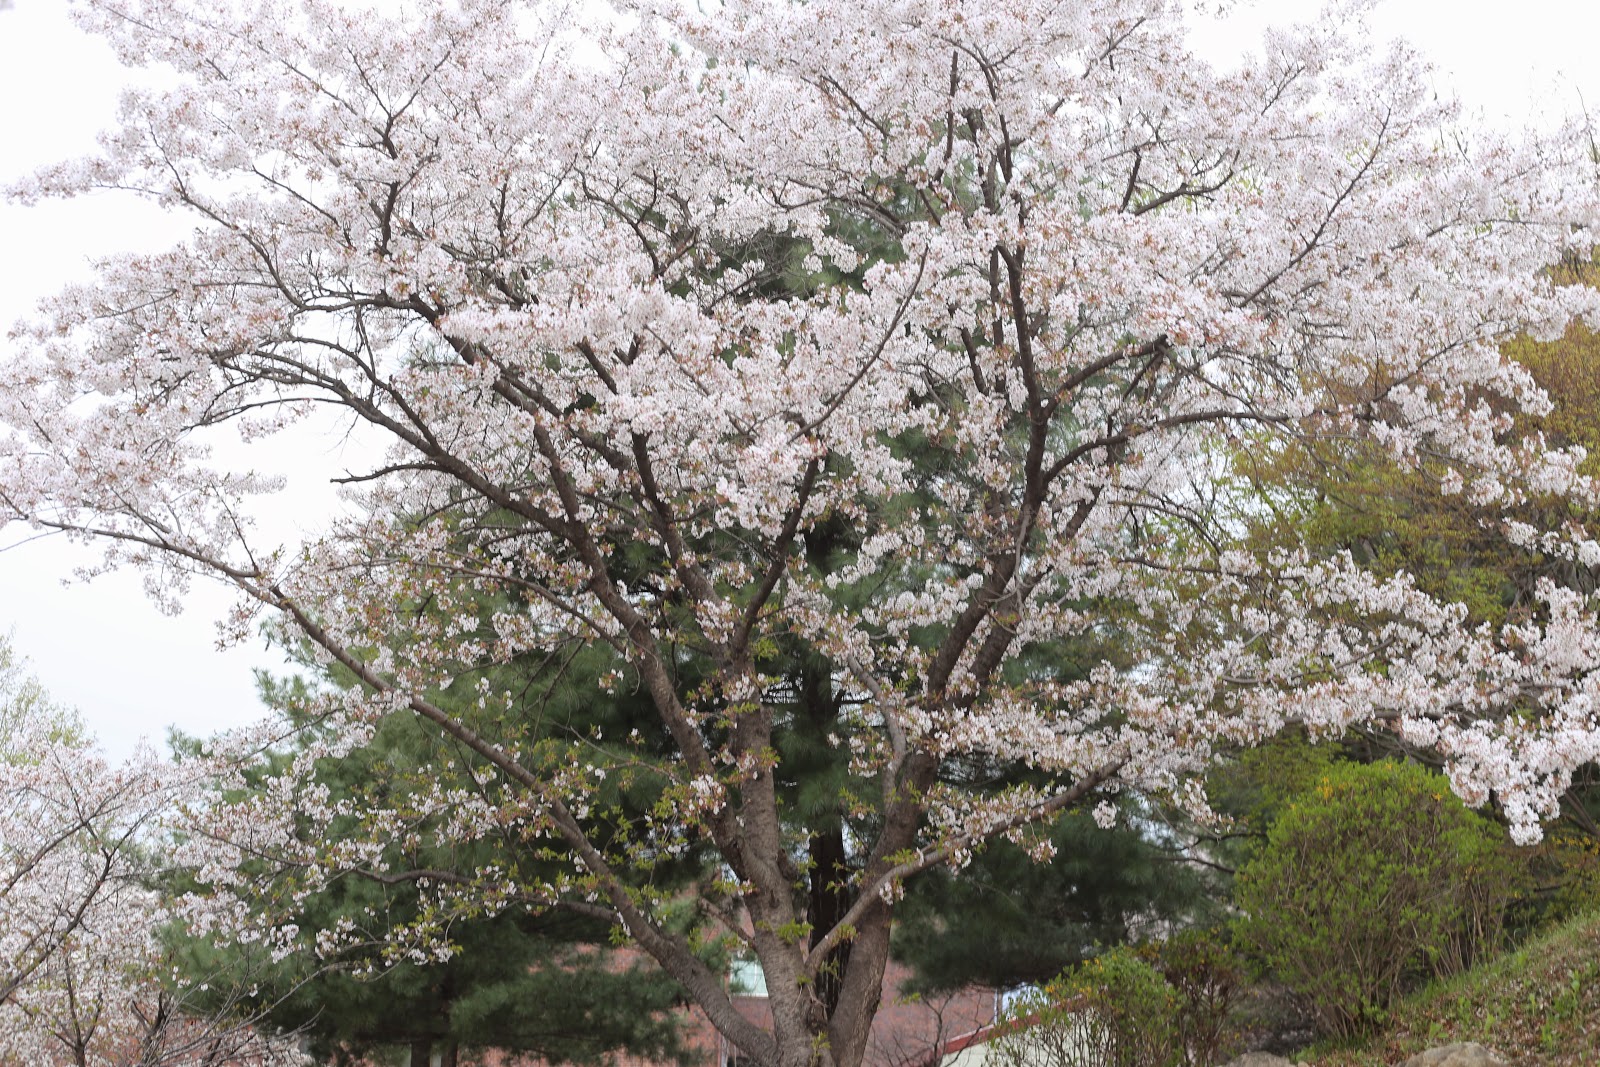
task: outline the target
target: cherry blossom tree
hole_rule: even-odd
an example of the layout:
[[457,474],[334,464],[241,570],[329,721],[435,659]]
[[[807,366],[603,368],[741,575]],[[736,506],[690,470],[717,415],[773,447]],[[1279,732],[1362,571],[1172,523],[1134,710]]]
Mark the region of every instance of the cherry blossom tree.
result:
[[145,751],[117,767],[108,762],[71,712],[52,703],[0,641],[0,1062],[65,1067],[246,1067],[275,1067],[300,1062],[292,1046],[257,1036],[239,1011],[226,1010],[205,1016],[186,1009],[187,996],[162,971],[170,965],[158,934],[171,915],[153,883],[152,848],[193,780]]
[[[1464,129],[1405,47],[1375,49],[1352,2],[1309,25],[1276,31],[1234,69],[1217,69],[1187,47],[1185,5],[1165,0],[633,3],[604,14],[533,2],[421,2],[381,13],[336,3],[90,0],[79,11],[128,61],[173,67],[167,88],[130,94],[99,155],[44,170],[13,193],[27,199],[131,188],[195,220],[192,237],[167,253],[114,259],[16,333],[0,413],[0,518],[103,541],[109,563],[140,566],[156,599],[175,608],[193,575],[221,578],[241,593],[231,634],[272,612],[361,685],[320,705],[316,739],[264,788],[232,791],[210,807],[194,920],[226,932],[257,902],[354,872],[420,885],[436,905],[385,938],[396,958],[446,953],[452,916],[513,907],[564,908],[609,919],[674,977],[728,1039],[762,1065],[856,1067],[880,996],[894,906],[905,880],[1005,834],[1048,853],[1033,825],[1124,789],[1171,796],[1203,816],[1202,772],[1215,757],[1295,724],[1321,735],[1372,722],[1443,754],[1463,797],[1497,801],[1519,837],[1535,836],[1574,770],[1599,753],[1600,636],[1590,598],[1546,582],[1530,615],[1500,628],[1462,625],[1462,609],[1274,526],[1249,462],[1305,439],[1379,443],[1397,463],[1427,463],[1491,532],[1593,571],[1600,545],[1577,519],[1542,529],[1502,517],[1534,496],[1595,504],[1580,453],[1516,431],[1506,411],[1542,412],[1548,399],[1498,345],[1518,333],[1551,338],[1600,302],[1547,268],[1593,247],[1597,181],[1580,134],[1512,139]],[[239,455],[322,411],[387,451],[368,468],[336,472],[360,507],[305,544],[258,543],[248,516],[276,483]],[[329,802],[317,760],[351,751],[390,714],[415,715],[448,746],[437,778],[375,783],[361,803]],[[740,1016],[653,870],[688,854],[713,858],[691,902],[762,965],[773,1011],[769,1030]],[[523,667],[554,676],[576,651],[606,659],[597,686],[646,700],[651,718],[619,733],[553,716]],[[280,951],[333,951],[372,935],[355,920],[332,930],[254,930]],[[834,753],[826,827],[805,776],[818,747]],[[396,840],[439,863],[405,870],[383,859]],[[984,787],[989,760],[1030,769],[1002,790]],[[1064,647],[1090,651],[1086,672],[1052,669]]]
[[160,786],[143,764],[114,771],[100,758],[71,714],[54,706],[5,649],[0,701],[5,713],[0,739],[0,1029],[0,1050],[17,1062],[63,1062],[59,1052],[86,1056],[114,1026],[101,1027],[103,1002],[119,995],[131,943],[147,949],[153,896],[139,881],[133,845],[152,817]]

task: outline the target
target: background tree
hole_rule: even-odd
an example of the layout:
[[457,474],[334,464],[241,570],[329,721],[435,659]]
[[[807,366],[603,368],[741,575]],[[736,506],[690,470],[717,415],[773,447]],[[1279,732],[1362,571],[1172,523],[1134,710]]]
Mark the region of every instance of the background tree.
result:
[[908,886],[893,938],[894,955],[913,968],[918,989],[947,990],[974,983],[1006,989],[1024,984],[1042,984],[1107,948],[1165,934],[1177,926],[1213,921],[1221,912],[1221,892],[1181,855],[1160,847],[1134,827],[1104,830],[1085,812],[1061,816],[1048,831],[1057,858],[1046,864],[1036,863],[1022,847],[1003,841],[992,844],[960,872],[934,871]]
[[[1537,612],[1540,581],[1550,581],[1585,594],[1594,592],[1598,563],[1544,550],[1541,533],[1591,521],[1590,504],[1557,491],[1532,493],[1508,508],[1488,485],[1473,487],[1452,474],[1447,458],[1430,455],[1396,457],[1376,443],[1306,439],[1289,448],[1259,452],[1247,466],[1273,519],[1259,536],[1273,538],[1280,523],[1305,530],[1307,543],[1327,553],[1348,552],[1379,575],[1408,574],[1420,589],[1465,607],[1464,625],[1499,625]],[[1528,412],[1484,390],[1468,390],[1474,401],[1519,434],[1571,451],[1575,473],[1590,477],[1600,474],[1600,338],[1582,322],[1573,322],[1559,339],[1541,341],[1523,335],[1505,339],[1503,352],[1545,392],[1548,402]],[[1592,286],[1600,279],[1592,262],[1570,259],[1552,269],[1566,284]]]
[[[1305,440],[1292,448],[1263,452],[1251,475],[1272,515],[1267,532],[1287,525],[1303,532],[1307,545],[1329,554],[1346,552],[1378,574],[1408,574],[1421,590],[1463,606],[1463,626],[1501,626],[1536,613],[1543,581],[1587,596],[1594,594],[1600,567],[1548,550],[1532,532],[1594,523],[1593,507],[1557,493],[1535,494],[1509,509],[1500,501],[1475,498],[1440,457],[1423,455],[1400,460],[1375,443]],[[1500,419],[1557,447],[1576,449],[1576,470],[1585,477],[1600,474],[1600,337],[1582,322],[1575,322],[1556,340],[1510,337],[1501,349],[1549,395],[1550,408],[1529,412],[1484,396]],[[1595,891],[1590,848],[1573,846],[1575,836],[1600,837],[1593,765],[1576,770],[1574,786],[1562,798],[1563,825],[1543,850],[1524,857],[1541,875],[1548,893],[1570,882],[1578,897],[1563,892],[1556,912]],[[1247,753],[1239,780],[1225,789],[1238,793],[1230,810],[1246,819],[1262,841],[1277,808],[1313,776],[1328,770],[1327,757],[1293,745],[1276,748],[1265,760]],[[1342,739],[1345,756],[1366,763],[1406,750],[1394,732],[1366,725]],[[1552,269],[1565,283],[1595,286],[1598,277],[1593,261],[1573,256]],[[1414,751],[1410,755],[1439,766],[1438,756]]]
[[[399,933],[397,951],[429,951],[459,911],[561,908],[618,924],[755,1064],[857,1067],[880,996],[894,911],[906,880],[1007,834],[1047,855],[1030,828],[1115,790],[1160,795],[1203,810],[1202,774],[1216,755],[1298,724],[1321,736],[1376,720],[1449,758],[1454,786],[1474,802],[1495,791],[1517,835],[1534,836],[1575,769],[1600,754],[1600,631],[1583,590],[1542,582],[1523,619],[1466,629],[1464,607],[1265,521],[1254,469],[1309,440],[1375,444],[1509,514],[1535,498],[1597,499],[1577,454],[1522,435],[1505,410],[1543,411],[1545,395],[1497,346],[1523,331],[1550,338],[1600,300],[1545,268],[1591,243],[1598,199],[1580,136],[1501,140],[1462,131],[1405,49],[1376,54],[1343,12],[1270,38],[1260,56],[1221,73],[1188,53],[1181,9],[1139,4],[741,2],[704,12],[665,6],[580,28],[565,7],[469,0],[383,17],[342,7],[95,0],[85,14],[128,59],[172,64],[171,88],[132,98],[101,156],[40,173],[21,196],[134,188],[198,220],[194,237],[166,254],[113,261],[22,333],[0,409],[0,516],[101,538],[169,598],[196,572],[233,583],[245,606],[276,612],[363,687],[323,706],[316,733],[277,776],[214,806],[189,855],[216,889],[190,913],[198,924],[231,925],[269,863],[296,871],[307,890],[356,870],[411,880],[437,904]],[[322,408],[382,436],[385,457],[352,473],[366,507],[302,546],[252,545],[247,498],[270,481],[208,457],[207,439],[228,425],[257,438]],[[602,687],[648,700],[651,733],[556,738],[535,729],[541,705],[497,680],[508,662],[576,648],[599,656]],[[333,803],[320,761],[354,751],[397,711],[422,717],[466,753],[434,789]],[[703,851],[717,858],[691,900],[762,964],[771,1029],[743,1017],[675,919],[683,896],[655,873]],[[804,242],[816,290],[772,292],[757,250]],[[1582,519],[1536,533],[1542,551],[1586,567],[1600,556]],[[411,831],[460,871],[382,870],[389,843]],[[956,771],[974,757],[1024,766],[1041,777],[974,791]],[[1115,651],[1061,673],[1014,669],[1074,641]],[[796,802],[819,743],[837,750],[827,793]],[[618,778],[631,771],[659,794],[647,811],[617,801]],[[848,872],[806,846],[842,822]],[[854,534],[835,554],[811,553],[812,540],[841,523]],[[279,924],[265,936],[290,952],[314,934]]]
[[[400,832],[368,870],[308,891],[293,871],[263,870],[256,907],[276,910],[292,899],[288,919],[307,931],[360,930],[356,944],[336,943],[326,952],[290,954],[263,972],[250,946],[211,947],[202,939],[185,942],[183,959],[192,996],[204,1003],[238,1001],[263,1028],[304,1038],[317,1059],[359,1064],[378,1054],[408,1048],[413,1063],[429,1063],[436,1051],[446,1067],[454,1067],[462,1049],[533,1055],[550,1062],[591,1063],[619,1050],[659,1062],[677,1057],[677,986],[647,961],[620,958],[609,949],[611,925],[584,916],[463,908],[442,919],[427,913],[438,904],[410,877],[389,877],[385,872],[429,871],[444,880],[473,864],[419,846],[427,831],[413,825]],[[368,745],[318,762],[318,773],[335,803],[361,803],[377,791],[392,798],[445,786],[475,788],[471,777],[449,771],[467,756],[455,742],[413,717],[396,715],[379,722]],[[560,683],[546,698],[545,734],[586,736],[626,714],[617,701],[593,700],[594,680],[576,659],[563,661]],[[350,677],[337,670],[321,685],[262,677],[263,701],[300,725],[300,743],[315,736],[318,701]],[[395,951],[410,926],[441,921],[448,927],[448,952]],[[292,754],[268,750],[246,772],[254,785],[278,772]],[[183,738],[179,747],[192,762],[202,743]],[[536,674],[521,681],[527,691],[551,686]],[[483,854],[504,860],[508,853],[480,843]],[[537,861],[513,855],[510,861],[531,867]]]
[[55,704],[0,640],[0,1062],[53,1067],[223,1067],[273,1067],[300,1062],[292,1046],[258,1038],[236,1001],[220,1000],[204,1013],[169,980],[172,960],[156,933],[170,915],[159,893],[153,852],[176,804],[193,795],[192,782],[144,751],[119,766],[108,762],[72,712]]
[[[456,1065],[462,1056],[491,1050],[534,1055],[555,1063],[597,1063],[622,1050],[653,1062],[670,1062],[680,1054],[672,1010],[678,1003],[676,986],[654,969],[635,960],[625,966],[604,950],[585,953],[574,948],[577,932],[561,929],[556,921],[505,915],[453,924],[449,959],[396,963],[366,975],[347,962],[290,957],[257,979],[243,1005],[254,1010],[260,1028],[298,1035],[318,1063],[360,1064],[407,1049],[412,1063]],[[371,892],[372,882],[348,884],[336,903],[318,899],[301,912],[305,922],[327,921],[330,930],[357,905],[382,910],[396,922],[409,915],[405,903]],[[215,977],[230,977],[220,960],[206,956]]]

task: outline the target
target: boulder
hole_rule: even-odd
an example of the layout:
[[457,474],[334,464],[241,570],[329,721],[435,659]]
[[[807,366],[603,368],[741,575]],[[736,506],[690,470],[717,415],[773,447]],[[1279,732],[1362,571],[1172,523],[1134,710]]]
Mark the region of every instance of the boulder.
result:
[[1405,1061],[1402,1067],[1509,1067],[1508,1063],[1491,1050],[1475,1042],[1463,1042],[1439,1047],[1422,1052]]
[[1228,1062],[1224,1067],[1292,1067],[1291,1062],[1282,1056],[1260,1051],[1246,1053]]

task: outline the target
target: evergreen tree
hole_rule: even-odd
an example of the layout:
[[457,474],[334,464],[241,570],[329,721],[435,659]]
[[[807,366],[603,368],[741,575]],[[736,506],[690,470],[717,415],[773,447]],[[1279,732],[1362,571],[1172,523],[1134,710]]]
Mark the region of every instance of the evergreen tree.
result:
[[[502,899],[493,907],[481,898],[440,920],[437,899],[424,893],[465,864],[488,864],[416,846],[420,826],[397,826],[392,842],[359,873],[351,873],[314,892],[302,893],[298,872],[261,865],[258,902],[307,930],[365,930],[369,936],[324,960],[305,953],[288,956],[263,974],[255,962],[247,996],[227,985],[231,957],[255,956],[246,945],[224,949],[182,937],[188,971],[214,987],[217,1000],[234,999],[269,1027],[302,1035],[317,1058],[350,1065],[405,1048],[413,1064],[429,1064],[435,1052],[446,1067],[454,1067],[463,1051],[492,1049],[534,1055],[553,1062],[591,1063],[620,1050],[658,1060],[678,1057],[677,986],[653,964],[620,956],[610,948],[611,923],[567,910],[509,906],[530,902]],[[391,716],[377,724],[370,745],[339,757],[317,760],[317,772],[335,804],[447,789],[474,793],[471,760],[426,724],[407,716]],[[545,672],[531,667],[519,684],[541,694],[551,738],[598,737],[627,718],[621,702],[598,699],[591,658],[578,655]],[[261,678],[263,699],[300,726],[302,739],[316,735],[315,719],[349,681],[337,671],[321,671],[322,683]],[[449,954],[407,946],[406,930],[443,921],[449,930]],[[243,788],[257,788],[296,757],[294,752],[267,752],[246,776]],[[334,855],[352,844],[332,837],[322,847]],[[179,738],[179,750],[196,751],[198,743]],[[478,841],[471,848],[481,854],[493,850]],[[524,867],[542,861],[522,854]],[[550,670],[563,681],[552,686]]]

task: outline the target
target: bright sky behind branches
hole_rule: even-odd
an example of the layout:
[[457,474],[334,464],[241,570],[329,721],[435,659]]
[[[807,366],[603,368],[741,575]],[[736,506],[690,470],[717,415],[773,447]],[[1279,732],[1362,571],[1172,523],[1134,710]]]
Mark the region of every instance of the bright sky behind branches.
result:
[[[0,534],[0,632],[12,628],[16,648],[31,658],[35,673],[60,700],[75,705],[115,754],[128,751],[142,735],[158,743],[169,724],[201,734],[257,716],[251,667],[280,668],[281,659],[261,645],[218,652],[213,623],[231,603],[226,590],[196,586],[185,615],[164,618],[144,598],[136,574],[113,574],[63,588],[61,580],[97,557],[56,537],[28,541],[25,530]],[[1405,36],[1434,62],[1439,92],[1460,97],[1470,112],[1503,129],[1600,106],[1600,7],[1589,0],[1394,0],[1379,4],[1373,22],[1380,37]],[[92,150],[95,133],[113,121],[117,92],[132,76],[116,64],[107,48],[72,27],[63,0],[15,0],[11,10],[0,10],[0,182],[6,183],[41,164]],[[111,252],[160,248],[185,234],[188,225],[127,197],[104,194],[70,203],[27,208],[0,203],[0,326],[8,326],[64,282],[85,276],[90,257]],[[1206,26],[1198,45],[1219,60],[1259,41],[1262,25],[1309,14],[1317,6],[1304,0],[1267,0],[1238,6],[1228,23]],[[315,527],[332,506],[332,495],[306,477],[292,479],[292,489],[269,528],[286,536]],[[295,444],[309,466],[337,466],[341,440],[333,433],[323,440],[305,436]]]

